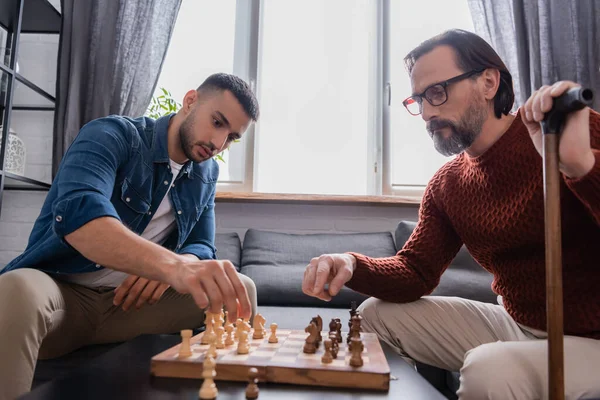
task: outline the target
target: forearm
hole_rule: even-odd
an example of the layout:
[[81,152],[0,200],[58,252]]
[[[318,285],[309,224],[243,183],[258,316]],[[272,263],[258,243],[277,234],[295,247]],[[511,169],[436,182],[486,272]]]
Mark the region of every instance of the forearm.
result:
[[92,220],[75,231],[65,236],[65,240],[76,250],[88,259],[105,267],[130,274],[144,277],[149,279],[169,283],[169,277],[182,261],[182,257],[162,247],[139,236],[125,227],[121,222],[114,218],[108,217],[103,217]]

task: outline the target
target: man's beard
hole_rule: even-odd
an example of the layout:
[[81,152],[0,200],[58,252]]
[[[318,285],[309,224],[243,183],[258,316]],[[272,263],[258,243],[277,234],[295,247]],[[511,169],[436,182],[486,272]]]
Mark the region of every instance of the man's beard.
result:
[[[456,122],[444,119],[435,119],[430,121],[427,126],[427,129],[434,142],[434,146],[437,151],[443,155],[448,156],[458,155],[471,146],[476,139],[480,134],[484,123],[487,118],[487,109],[484,102],[473,101],[460,120]],[[434,132],[447,127],[451,132],[450,136],[446,138],[440,133]]]
[[193,150],[195,145],[202,145],[214,152],[214,146],[210,143],[198,142],[194,142],[193,133],[193,123],[188,115],[181,125],[179,129],[179,135],[181,148],[187,159],[191,160],[197,163],[199,163],[207,160],[209,158],[203,158],[199,157]]

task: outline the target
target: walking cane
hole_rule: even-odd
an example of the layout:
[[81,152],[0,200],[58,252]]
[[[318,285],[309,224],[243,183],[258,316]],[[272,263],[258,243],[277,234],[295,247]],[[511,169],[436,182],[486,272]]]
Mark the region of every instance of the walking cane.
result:
[[562,254],[560,195],[559,148],[559,136],[563,128],[567,114],[591,105],[593,98],[593,90],[578,87],[571,89],[554,100],[552,109],[545,115],[541,125],[543,137],[543,165],[545,220],[546,290],[546,302],[548,345],[548,359],[549,395],[551,400],[564,400],[564,395],[563,320]]

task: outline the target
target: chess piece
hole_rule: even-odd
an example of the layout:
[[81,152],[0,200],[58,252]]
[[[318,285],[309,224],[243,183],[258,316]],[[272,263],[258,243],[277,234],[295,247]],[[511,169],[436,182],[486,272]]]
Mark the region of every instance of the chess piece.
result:
[[342,324],[340,319],[339,318],[335,318],[336,324],[336,338],[338,345],[340,342],[341,344],[343,339],[341,333]]
[[216,315],[216,322],[215,320],[216,326],[215,331],[219,326],[223,326],[224,322],[224,311],[221,311],[220,313]]
[[353,337],[351,341],[350,350],[352,355],[349,361],[350,366],[355,367],[361,367],[363,364],[362,353],[364,349],[364,346],[360,337]]
[[252,338],[255,339],[263,339],[264,337],[264,325],[266,321],[266,319],[260,314],[256,314],[254,318],[253,323],[254,332]]
[[337,329],[337,323],[335,318],[332,318],[329,324],[329,336],[333,333],[335,333]]
[[235,332],[234,339],[239,341],[240,336],[240,332],[244,330],[243,322],[242,318],[238,318],[236,322],[235,328]]
[[216,399],[218,392],[214,380],[216,373],[215,367],[216,365],[215,359],[208,355],[204,358],[203,367],[203,371],[202,375],[204,380],[200,389],[199,394],[199,398],[203,400],[209,400]]
[[350,331],[347,340],[348,345],[350,344],[351,340],[351,339],[356,337],[360,338],[361,324],[362,317],[357,314],[352,317]]
[[248,354],[249,352],[248,336],[248,332],[244,330],[243,329],[240,333],[238,345],[237,350],[237,354]]
[[270,326],[271,334],[268,340],[268,343],[278,343],[278,339],[276,335],[277,325],[276,323],[271,323]]
[[219,325],[217,328],[216,338],[216,342],[215,346],[217,349],[221,349],[225,348],[225,345],[223,341],[224,331],[225,330],[224,327]]
[[254,400],[258,398],[259,394],[259,389],[257,384],[258,382],[258,369],[253,367],[249,369],[249,382],[246,389],[245,393],[246,399],[250,400]]
[[217,337],[215,334],[212,338],[211,336],[211,342],[209,343],[209,347],[207,351],[207,354],[216,359],[217,357],[216,345],[217,341]]
[[331,352],[332,347],[332,343],[331,339],[328,339],[324,341],[325,352],[321,359],[322,363],[323,363],[327,364],[332,362],[333,358]]
[[331,333],[329,337],[332,343],[331,352],[332,358],[335,359],[337,358],[337,354],[339,349],[339,346],[336,335],[335,333]]
[[201,344],[210,344],[211,341],[214,334],[214,314],[208,312],[204,314],[206,315],[205,322],[205,326],[206,326],[204,334],[202,335]]
[[227,324],[231,324],[230,323],[228,315],[228,311],[224,311],[224,326],[229,325]]
[[192,330],[181,330],[182,343],[181,344],[179,351],[179,358],[186,358],[191,356],[192,354],[190,342],[190,340],[192,336]]
[[352,324],[352,318],[358,313],[356,301],[352,301],[351,304],[351,308],[349,312],[350,314],[350,319],[348,323],[349,331],[347,337],[347,341],[348,345],[350,343],[351,335],[350,335]]
[[309,354],[315,354],[317,347],[317,340],[318,328],[315,323],[311,321],[309,325],[305,328],[305,332],[310,333],[306,340],[305,344],[303,348],[303,352]]
[[321,334],[323,326],[322,319],[318,314],[316,317],[312,318],[311,322],[315,323],[315,324],[317,327],[317,333],[316,348],[318,348],[321,341],[322,341],[322,337]]
[[233,328],[234,329],[232,324],[227,324],[225,327],[226,333],[227,331],[225,342],[225,346],[229,346],[234,344],[233,332]]

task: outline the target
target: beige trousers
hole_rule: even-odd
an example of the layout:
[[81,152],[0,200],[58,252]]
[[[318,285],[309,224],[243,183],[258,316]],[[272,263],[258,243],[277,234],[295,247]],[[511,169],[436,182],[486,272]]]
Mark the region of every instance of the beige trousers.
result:
[[[396,304],[370,298],[360,306],[363,330],[373,332],[414,365],[413,360],[452,371],[460,371],[460,387],[457,393],[460,399],[498,399],[507,400],[548,399],[547,342],[545,333],[521,326],[512,319],[502,306],[451,297],[440,297],[430,296],[411,303]],[[600,398],[600,340],[569,336],[564,337],[564,362],[566,399]]]
[[[159,302],[153,305],[145,305],[138,310],[134,308],[126,312],[112,304],[114,296],[113,289],[109,288],[92,289],[56,280],[41,271],[30,269],[20,269],[0,275],[0,400],[12,400],[30,390],[37,358],[46,359],[60,356],[87,345],[125,341],[142,334],[175,333],[183,329],[202,327],[204,315],[189,295],[183,295],[170,288],[164,293]],[[244,275],[240,275],[250,297],[254,315],[256,311],[256,289],[252,280]]]

